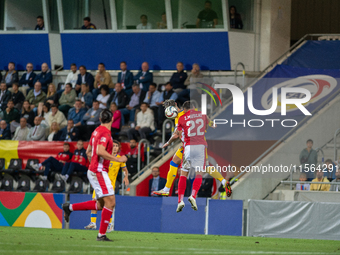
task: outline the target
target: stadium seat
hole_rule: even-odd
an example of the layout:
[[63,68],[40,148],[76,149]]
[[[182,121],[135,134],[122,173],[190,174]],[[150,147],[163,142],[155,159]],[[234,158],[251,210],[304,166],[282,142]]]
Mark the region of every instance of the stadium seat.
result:
[[4,158],[0,158],[0,171],[4,169],[5,165],[5,159]]

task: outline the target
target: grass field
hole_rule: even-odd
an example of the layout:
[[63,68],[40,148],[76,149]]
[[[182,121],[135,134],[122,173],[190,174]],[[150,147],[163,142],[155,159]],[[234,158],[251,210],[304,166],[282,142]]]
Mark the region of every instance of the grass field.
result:
[[91,230],[39,229],[31,228],[0,227],[0,254],[161,254],[259,254],[336,254],[340,254],[340,241],[289,239],[264,238],[200,235],[168,234],[147,233],[139,232],[113,232],[108,234],[108,237],[114,240],[113,242],[96,242],[97,231]]

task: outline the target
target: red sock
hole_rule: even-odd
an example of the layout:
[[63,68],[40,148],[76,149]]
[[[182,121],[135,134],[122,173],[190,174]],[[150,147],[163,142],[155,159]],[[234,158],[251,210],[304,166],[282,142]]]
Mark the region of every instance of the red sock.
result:
[[101,235],[105,235],[107,230],[107,228],[109,224],[111,216],[113,211],[104,207],[101,214],[101,220],[100,224],[99,233]]
[[73,210],[74,211],[91,210],[97,210],[97,208],[96,201],[92,200],[90,201],[88,201],[80,203],[76,203],[71,205]]
[[179,203],[184,200],[183,199],[186,188],[187,177],[185,176],[180,176],[178,184],[178,203]]
[[191,195],[196,199],[197,194],[201,186],[202,182],[202,176],[200,175],[196,175],[194,182],[193,181],[192,191]]

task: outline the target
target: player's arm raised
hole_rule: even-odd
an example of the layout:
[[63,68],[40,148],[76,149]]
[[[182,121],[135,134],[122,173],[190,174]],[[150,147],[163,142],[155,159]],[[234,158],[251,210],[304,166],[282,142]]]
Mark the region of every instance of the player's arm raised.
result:
[[177,128],[176,128],[170,139],[161,147],[164,148],[171,144],[172,142],[178,139],[180,134]]
[[126,162],[127,160],[126,156],[116,157],[107,152],[104,146],[100,144],[98,145],[97,146],[97,155],[107,160],[119,162]]

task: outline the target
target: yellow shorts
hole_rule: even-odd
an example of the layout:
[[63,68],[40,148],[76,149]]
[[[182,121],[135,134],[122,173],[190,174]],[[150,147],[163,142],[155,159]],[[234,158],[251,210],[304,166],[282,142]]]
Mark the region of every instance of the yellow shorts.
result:
[[182,160],[183,156],[183,146],[180,146],[176,153],[175,154],[178,158]]

